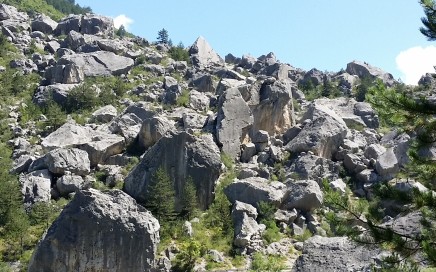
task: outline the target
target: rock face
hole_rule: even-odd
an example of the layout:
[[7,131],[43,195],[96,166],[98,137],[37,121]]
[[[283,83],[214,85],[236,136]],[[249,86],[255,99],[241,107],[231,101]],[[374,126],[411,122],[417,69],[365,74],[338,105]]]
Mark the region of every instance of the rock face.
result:
[[202,137],[198,138],[185,132],[169,133],[163,137],[153,146],[147,151],[141,161],[129,174],[125,179],[124,190],[130,195],[139,201],[144,202],[147,198],[147,189],[154,174],[162,166],[173,181],[177,199],[180,199],[187,178],[191,177],[196,187],[201,207],[206,208],[213,200],[213,192],[215,187],[215,183],[221,172],[221,162],[218,148],[211,137]]
[[311,151],[320,157],[329,158],[335,153],[344,141],[347,131],[347,127],[344,121],[334,112],[328,108],[322,105],[312,104],[301,120],[311,120],[303,128],[301,132],[286,145],[286,150],[295,153]]
[[33,31],[40,31],[47,34],[51,34],[56,28],[58,24],[57,23],[57,22],[53,20],[49,17],[45,15],[42,14],[32,21],[31,26]]
[[216,53],[204,38],[200,36],[197,39],[191,47],[190,46],[189,53],[190,53],[193,64],[200,67],[206,67],[211,65],[215,63],[219,64],[223,64],[224,62],[222,58]]
[[144,120],[141,127],[140,131],[138,135],[138,141],[141,147],[148,148],[155,144],[166,132],[174,128],[174,124],[167,119],[162,117],[153,117]]
[[253,122],[253,117],[250,109],[242,97],[238,89],[234,88],[227,89],[220,99],[220,105],[217,120],[217,140],[222,146],[222,151],[234,158],[238,157],[240,154],[240,144],[247,133],[250,126]]
[[19,179],[21,187],[21,191],[23,196],[23,201],[26,206],[30,206],[37,202],[48,202],[51,196],[50,192],[51,188],[51,175],[48,170],[41,170],[39,171],[35,171],[30,173],[26,175],[22,174]]
[[385,72],[379,68],[372,66],[365,62],[358,61],[354,61],[347,64],[346,72],[352,75],[356,75],[360,77],[361,78],[369,77],[375,79],[373,78],[378,78],[382,80],[386,85],[392,86],[395,82],[394,77],[390,74]]
[[64,56],[58,60],[56,67],[61,67],[68,65],[74,65],[83,69],[84,75],[92,77],[97,76],[105,76],[127,74],[128,71],[133,67],[134,63],[133,59],[117,55],[112,52],[104,51],[98,51],[98,52],[78,54],[68,55]]
[[74,198],[65,208],[49,229],[43,240],[39,243],[29,264],[29,271],[138,271],[148,271],[153,268],[155,255],[159,238],[159,224],[152,214],[139,205],[130,197],[121,191],[117,190],[104,193],[92,189],[76,193]]
[[93,14],[88,14],[84,15],[71,15],[61,20],[56,28],[54,33],[57,35],[67,35],[70,31],[74,31],[79,32],[83,34],[100,35],[109,36],[107,35],[112,35],[113,29],[113,19],[109,17],[102,16]]
[[380,253],[380,250],[371,249],[356,244],[344,237],[332,237],[330,238],[318,236],[314,236],[305,241],[303,248],[303,252],[297,260],[293,272],[338,271],[371,271],[371,266],[373,264],[374,257]]

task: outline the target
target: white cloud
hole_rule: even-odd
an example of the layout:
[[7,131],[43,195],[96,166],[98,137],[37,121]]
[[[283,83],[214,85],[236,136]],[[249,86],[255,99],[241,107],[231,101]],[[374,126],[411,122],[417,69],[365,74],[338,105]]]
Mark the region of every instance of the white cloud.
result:
[[122,24],[124,26],[126,30],[129,30],[130,25],[134,23],[133,19],[132,19],[128,17],[125,14],[121,14],[114,18],[114,24],[115,28],[119,28]]
[[427,73],[434,73],[435,71],[434,66],[436,66],[436,46],[429,46],[424,48],[420,46],[416,46],[418,47],[413,47],[399,53],[396,59],[397,68],[401,71],[403,75],[401,77],[404,83],[412,85],[416,85],[423,74]]

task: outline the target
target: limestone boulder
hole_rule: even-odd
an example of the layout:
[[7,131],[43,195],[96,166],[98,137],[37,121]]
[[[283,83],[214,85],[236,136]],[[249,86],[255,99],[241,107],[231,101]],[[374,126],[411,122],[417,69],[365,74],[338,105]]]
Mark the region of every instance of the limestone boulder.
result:
[[49,229],[44,237],[36,247],[29,265],[29,271],[151,271],[154,267],[154,259],[159,241],[159,223],[150,212],[138,204],[131,197],[119,190],[115,190],[104,193],[93,189],[86,191],[80,191],[76,193],[74,198],[64,209]]
[[360,78],[362,79],[368,77],[375,79],[381,79],[386,85],[391,86],[396,82],[394,78],[391,74],[385,72],[379,68],[373,66],[365,62],[358,61],[355,61],[348,63],[346,68],[346,72],[352,75],[356,75]]
[[141,128],[138,135],[138,141],[140,146],[146,149],[154,145],[166,132],[171,131],[175,129],[174,123],[162,116],[155,116],[157,117],[148,118],[143,121]]
[[103,107],[102,107],[94,112],[92,114],[92,119],[98,122],[105,123],[109,122],[117,116],[117,109],[112,105],[107,105]]
[[46,34],[51,34],[56,28],[58,24],[57,22],[53,20],[49,17],[43,14],[42,14],[38,16],[32,21],[31,26],[33,31],[40,31]]
[[282,208],[291,209],[295,208],[304,211],[311,211],[322,206],[323,200],[323,193],[317,182],[312,180],[302,180],[298,181],[291,181],[287,182],[287,195],[283,202]]
[[373,258],[382,252],[380,250],[360,245],[350,240],[346,237],[322,237],[317,235],[310,238],[304,242],[302,253],[298,258],[292,271],[295,272],[333,271],[370,271],[375,263]]
[[210,66],[214,64],[223,64],[224,62],[222,58],[218,55],[204,38],[200,36],[197,39],[189,49],[189,53],[191,57],[192,62],[195,66],[202,67],[206,67]]
[[84,180],[81,176],[68,174],[57,179],[56,183],[56,187],[58,191],[61,196],[66,196],[71,193],[77,192],[84,187]]
[[230,88],[224,92],[224,94],[220,97],[218,114],[217,118],[216,133],[218,142],[222,145],[222,151],[235,159],[240,156],[240,146],[248,131],[253,122],[253,117],[250,109],[242,97],[237,88]]
[[196,137],[186,132],[170,132],[158,140],[157,143],[147,150],[141,161],[128,175],[125,180],[124,189],[127,193],[142,203],[148,198],[147,189],[154,174],[159,168],[163,168],[170,177],[173,183],[177,199],[181,199],[181,193],[186,183],[186,178],[191,177],[195,185],[201,208],[205,209],[213,200],[213,194],[216,182],[221,172],[221,162],[219,149],[214,142],[212,136],[207,134]]
[[399,171],[400,170],[398,161],[393,148],[389,148],[381,155],[380,155],[376,163],[375,168],[375,169],[380,176],[384,179],[389,179],[395,176]]
[[297,153],[311,151],[316,155],[325,158],[332,158],[332,155],[337,151],[344,141],[347,133],[347,127],[344,121],[333,111],[325,106],[315,104],[311,104],[308,110],[303,117],[302,120],[311,120],[302,129],[300,133],[289,142],[285,147],[287,151]]
[[32,172],[28,174],[20,174],[19,180],[21,187],[21,192],[23,196],[23,201],[25,206],[28,207],[38,202],[46,202],[50,201],[51,195],[51,182],[52,176],[49,171],[45,169],[46,170],[40,170]]
[[266,179],[258,177],[253,177],[241,180],[237,180],[232,183],[225,188],[224,192],[231,203],[235,203],[237,201],[246,203],[256,207],[258,207],[260,201],[262,201],[270,203],[278,207],[281,203],[285,195],[286,187],[283,183],[277,182],[270,182]]
[[84,176],[90,174],[90,161],[88,157],[88,153],[80,149],[74,148],[61,148],[52,151],[46,154],[45,158],[47,167],[51,173],[63,175],[66,172],[70,172],[77,175]]

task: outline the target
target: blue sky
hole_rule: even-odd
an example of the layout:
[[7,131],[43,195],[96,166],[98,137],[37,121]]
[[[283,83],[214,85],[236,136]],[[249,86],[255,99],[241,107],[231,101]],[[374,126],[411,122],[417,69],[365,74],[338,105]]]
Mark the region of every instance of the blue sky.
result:
[[91,0],[75,0],[79,5],[91,7],[95,13],[114,17],[117,24],[123,23],[129,31],[150,41],[155,41],[158,31],[163,28],[167,29],[170,37],[176,45],[180,40],[187,46],[193,43],[198,36],[202,35],[223,58],[228,52],[239,57],[246,53],[256,57],[273,51],[280,61],[307,70],[314,68],[331,71],[338,71],[352,60],[361,60],[381,68],[408,83],[414,85],[422,73],[434,71],[433,67],[436,63],[436,42],[428,42],[418,29],[421,25],[420,18],[425,15],[417,0],[272,0],[268,1],[252,0],[222,0],[218,1],[196,0],[164,0],[156,1],[134,0],[113,1]]

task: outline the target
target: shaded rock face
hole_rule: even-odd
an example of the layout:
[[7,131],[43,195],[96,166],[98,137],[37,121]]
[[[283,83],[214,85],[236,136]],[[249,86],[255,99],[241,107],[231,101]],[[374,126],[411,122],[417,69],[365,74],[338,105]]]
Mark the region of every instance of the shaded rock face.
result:
[[265,82],[261,87],[259,94],[259,103],[251,108],[253,112],[254,120],[252,132],[255,132],[259,130],[265,130],[271,135],[282,133],[291,127],[295,121],[293,116],[292,93],[290,84],[280,81],[274,81],[273,83],[269,82]]
[[222,151],[234,158],[238,157],[240,154],[240,145],[245,137],[249,128],[253,122],[253,117],[250,109],[242,97],[238,89],[234,88],[230,88],[220,97],[219,110],[217,120],[216,132],[218,141],[222,146]]
[[189,50],[190,56],[191,54],[191,59],[194,65],[200,67],[206,67],[211,65],[215,63],[221,64],[224,63],[223,59],[216,53],[204,38],[200,36],[193,44],[190,48]]
[[213,192],[215,187],[215,183],[221,172],[221,163],[219,149],[213,141],[212,137],[204,136],[197,138],[185,132],[169,133],[163,137],[153,146],[147,151],[141,161],[129,174],[125,179],[124,190],[130,195],[142,203],[148,198],[147,191],[150,183],[156,171],[162,166],[173,181],[177,199],[181,199],[181,194],[187,178],[191,177],[196,187],[200,205],[204,210],[213,200]]
[[145,148],[145,149],[150,147],[156,143],[167,131],[174,129],[174,124],[164,117],[156,117],[148,118],[143,121],[140,131],[138,135],[138,141],[141,147]]
[[354,61],[347,64],[346,72],[352,75],[356,75],[360,77],[361,78],[369,77],[374,79],[376,78],[381,79],[386,85],[391,86],[396,82],[392,74],[384,72],[384,71],[379,68],[372,66],[365,62],[358,61]]
[[294,272],[343,271],[371,271],[371,266],[373,265],[374,257],[380,253],[380,250],[373,249],[355,244],[346,237],[332,237],[330,238],[318,236],[314,236],[305,241],[303,248],[303,252],[297,260],[293,270]]
[[87,191],[79,191],[73,199],[64,209],[60,215],[52,225],[43,239],[38,245],[29,264],[29,271],[45,271],[50,272],[65,271],[148,271],[153,268],[155,255],[159,238],[159,223],[146,209],[139,205],[130,197],[122,191],[116,190],[104,193],[91,189]]

